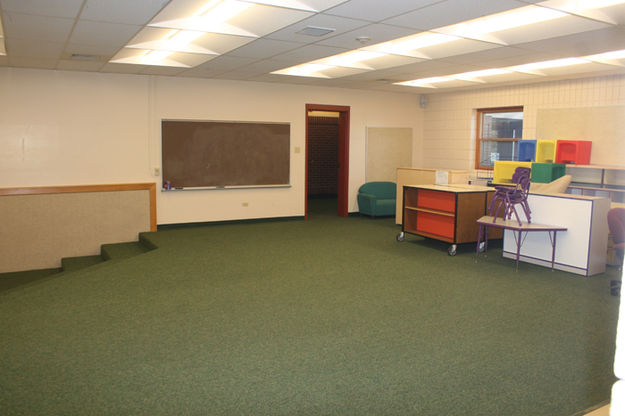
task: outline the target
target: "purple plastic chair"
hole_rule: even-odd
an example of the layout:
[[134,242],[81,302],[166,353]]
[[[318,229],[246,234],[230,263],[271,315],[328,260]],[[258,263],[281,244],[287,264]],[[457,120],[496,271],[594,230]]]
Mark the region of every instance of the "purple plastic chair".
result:
[[501,208],[504,208],[503,216],[504,220],[511,219],[513,212],[520,226],[521,220],[516,209],[517,204],[521,206],[524,212],[528,222],[531,222],[531,211],[527,202],[527,196],[529,192],[531,172],[531,169],[526,167],[517,167],[512,177],[512,182],[516,186],[496,186],[494,195],[489,207],[489,215],[493,216],[493,222],[495,222]]

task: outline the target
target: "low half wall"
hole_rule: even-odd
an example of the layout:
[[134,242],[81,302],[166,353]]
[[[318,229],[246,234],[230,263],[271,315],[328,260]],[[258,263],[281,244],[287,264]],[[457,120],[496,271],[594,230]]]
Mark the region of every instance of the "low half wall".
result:
[[61,258],[68,257],[100,254],[101,244],[137,241],[140,232],[156,231],[156,185],[152,183],[17,188],[0,188],[0,273],[61,267]]

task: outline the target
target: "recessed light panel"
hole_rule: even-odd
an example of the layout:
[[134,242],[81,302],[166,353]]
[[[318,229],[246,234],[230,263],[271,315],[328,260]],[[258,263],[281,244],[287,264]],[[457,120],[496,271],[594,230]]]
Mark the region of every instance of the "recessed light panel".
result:
[[[261,36],[290,25],[312,15],[316,9],[312,6],[316,3],[329,7],[340,2],[336,0],[261,0],[257,1],[247,0],[211,0],[202,2],[190,0],[186,1],[172,0],[140,33],[119,53],[110,61],[148,65],[177,65],[168,54],[183,53],[210,55],[224,53]],[[205,40],[207,34],[230,36],[232,43],[225,39],[216,48],[206,47]],[[148,29],[165,29],[170,31],[163,32],[151,31]],[[222,45],[231,44],[233,48],[227,49]],[[152,53],[139,52],[135,50],[148,50]],[[192,61],[204,61],[207,59],[195,59]],[[157,62],[157,58],[162,58],[162,62]],[[129,53],[127,49],[136,49]]]
[[488,41],[488,35],[494,34],[498,32],[524,26],[531,25],[556,19],[567,16],[564,12],[547,8],[534,6],[531,5],[475,19],[444,27],[436,30],[438,32],[460,37],[480,40],[484,39]]

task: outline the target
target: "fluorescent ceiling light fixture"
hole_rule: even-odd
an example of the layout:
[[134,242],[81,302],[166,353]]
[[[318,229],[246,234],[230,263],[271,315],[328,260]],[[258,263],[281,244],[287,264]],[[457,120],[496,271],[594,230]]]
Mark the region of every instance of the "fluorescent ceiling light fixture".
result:
[[507,74],[513,72],[513,71],[508,70],[500,68],[491,68],[493,69],[488,69],[469,72],[457,74],[451,76],[452,78],[457,79],[469,81],[479,82],[477,79],[485,77],[492,76]]
[[591,63],[591,61],[614,60],[625,58],[625,50],[618,50],[596,55],[588,56],[583,58],[575,57],[532,63],[504,68],[493,68],[450,75],[437,77],[426,78],[394,83],[394,85],[401,85],[417,87],[436,88],[433,84],[455,80],[460,80],[472,82],[484,82],[479,79],[490,76],[509,74],[514,72],[525,73],[535,75],[542,75],[538,70],[545,69],[572,66]]
[[625,59],[625,49],[620,50],[603,53],[584,57],[584,59],[597,62],[609,63],[616,60]]
[[144,54],[111,60],[110,63],[136,64],[145,65],[189,68],[190,66],[169,58],[168,57],[173,53],[166,51],[151,51]]
[[364,61],[387,56],[387,54],[376,52],[361,50],[354,51],[336,55],[316,61],[317,63],[334,67],[340,66],[341,67],[369,69],[373,69],[372,68],[360,63]]
[[589,63],[589,61],[581,58],[573,57],[575,58],[568,58],[546,61],[539,62],[516,66],[507,68],[515,72],[530,73],[530,74],[537,70],[553,68],[561,67],[570,66]]
[[453,35],[468,38],[478,38],[483,35],[520,27],[568,16],[568,14],[561,11],[555,10],[549,8],[533,6],[532,5],[494,14],[441,28],[442,32]]
[[175,52],[197,53],[200,54],[217,55],[218,53],[193,44],[193,42],[200,37],[205,35],[205,33],[201,32],[174,30],[163,39],[130,44],[126,46],[127,48],[157,50]]
[[436,88],[433,84],[446,82],[453,81],[455,78],[441,76],[439,77],[433,77],[413,80],[404,82],[394,83],[396,85],[402,85],[415,87]]
[[329,77],[320,73],[320,71],[327,70],[334,68],[333,66],[316,63],[309,63],[295,66],[272,72],[272,74],[286,75],[307,77],[328,78]]
[[301,1],[297,0],[241,0],[241,1],[250,3],[261,4],[280,7],[293,9],[307,11],[316,12],[320,11],[315,9]]
[[[164,39],[137,43],[125,46],[132,49],[147,49],[152,51],[147,53],[111,61],[111,62],[149,65],[190,67],[189,66],[167,58],[176,52],[217,55],[217,53],[193,44],[193,42],[208,32],[233,34],[256,37],[256,36],[244,30],[228,24],[227,21],[253,6],[253,3],[234,0],[209,0],[190,17],[163,22],[152,23],[147,26],[166,27],[174,28]],[[191,30],[186,30],[187,26]]]
[[586,10],[593,10],[608,7],[625,3],[625,0],[552,0],[537,4],[547,7],[553,7],[570,12],[578,12]]
[[404,37],[362,48],[361,49],[381,52],[389,54],[408,56],[424,57],[423,54],[416,52],[420,49],[455,41],[461,39],[460,37],[439,33],[426,32]]
[[228,23],[229,20],[253,6],[253,3],[243,1],[231,0],[212,0],[190,17],[166,21],[149,23],[148,26],[169,28],[210,33],[215,33],[254,37],[258,36],[243,29],[235,26]]

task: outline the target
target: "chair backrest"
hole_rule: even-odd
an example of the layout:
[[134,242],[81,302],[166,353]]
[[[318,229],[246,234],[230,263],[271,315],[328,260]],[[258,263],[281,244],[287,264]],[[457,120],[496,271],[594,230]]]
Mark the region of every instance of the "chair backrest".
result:
[[625,242],[625,208],[616,207],[609,210],[608,215],[608,224],[611,235],[612,233],[613,242],[616,244],[621,244]]
[[526,195],[529,191],[531,175],[531,169],[526,167],[517,167],[512,177],[512,182],[517,185],[517,189],[521,190]]
[[531,176],[531,169],[526,167],[517,167],[512,177],[512,183],[518,184],[522,181],[527,177],[528,181]]
[[359,193],[366,193],[375,195],[379,198],[387,199],[396,198],[396,184],[393,182],[377,181],[379,182],[369,182],[362,185],[359,189]]

